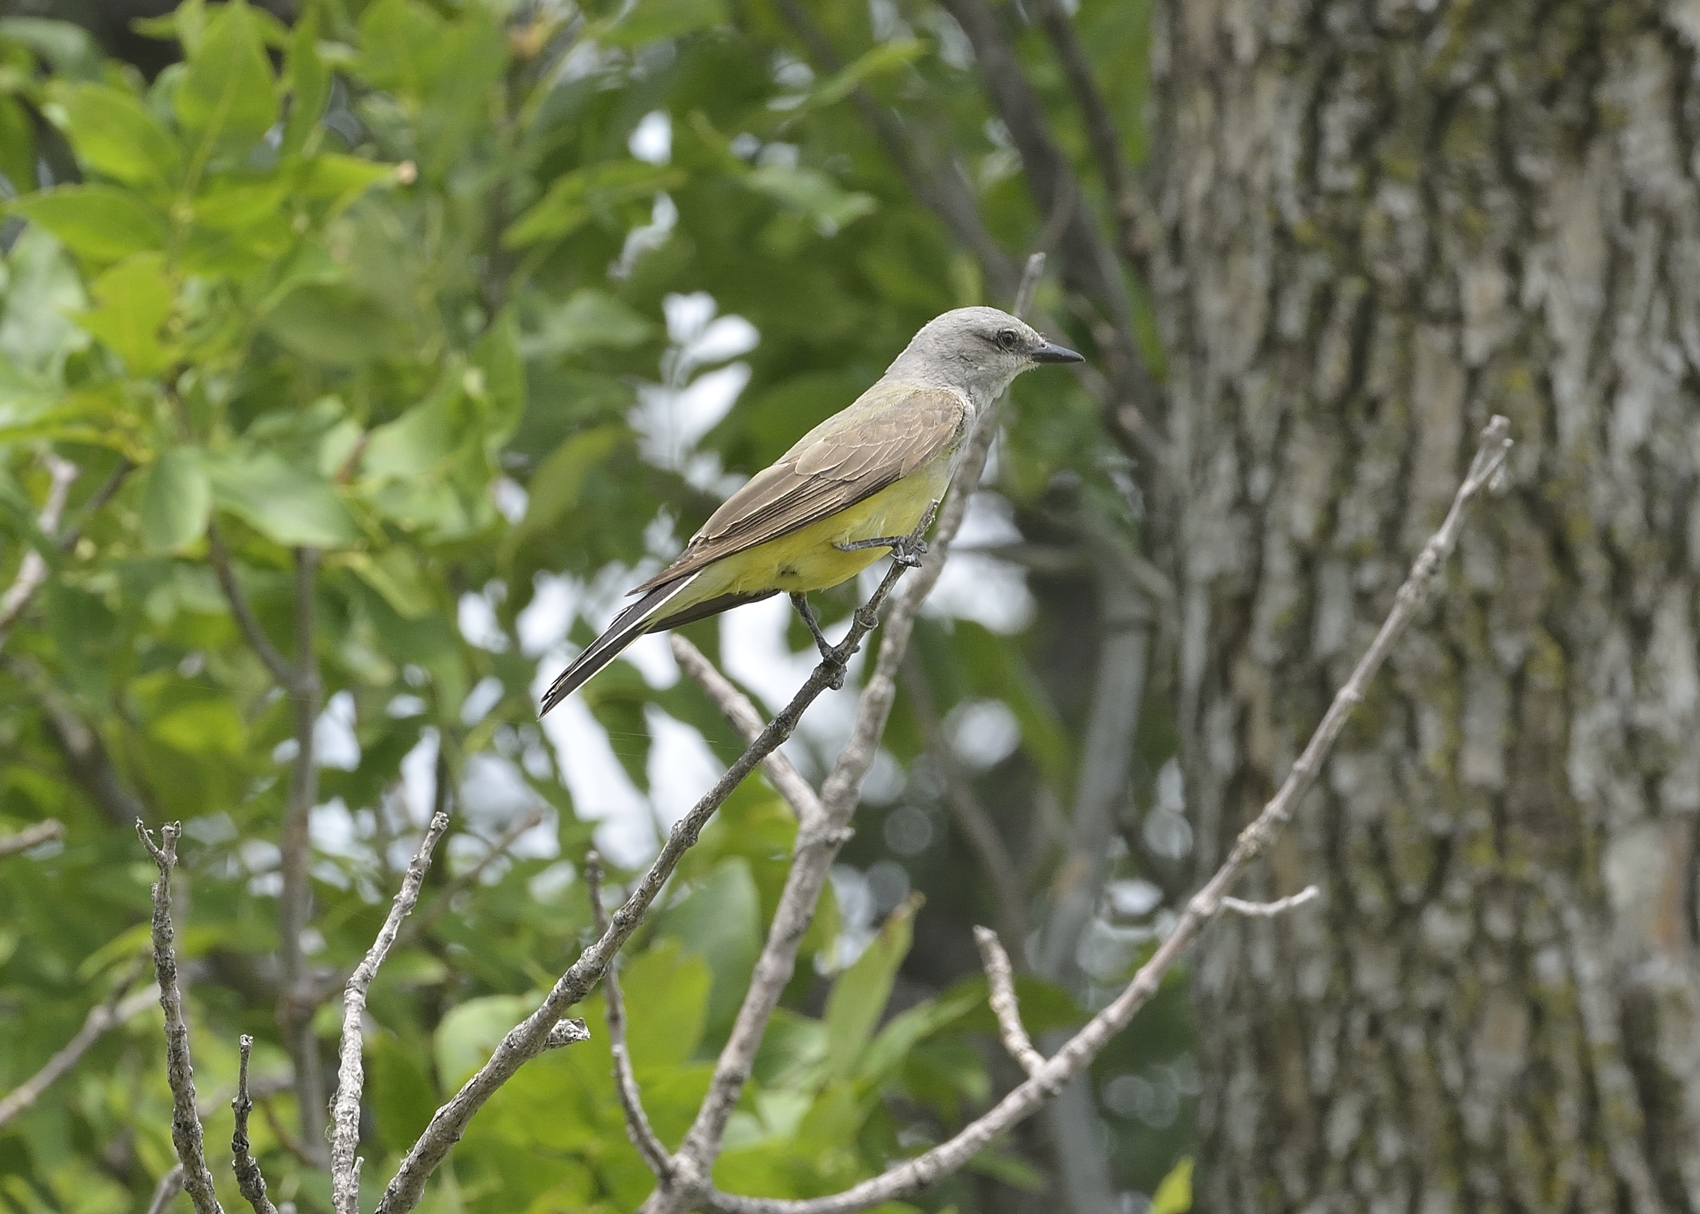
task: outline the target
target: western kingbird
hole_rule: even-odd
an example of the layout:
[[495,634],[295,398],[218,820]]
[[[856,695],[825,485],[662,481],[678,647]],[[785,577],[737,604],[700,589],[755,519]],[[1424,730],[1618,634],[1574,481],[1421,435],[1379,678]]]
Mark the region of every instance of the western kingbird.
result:
[[847,408],[813,428],[778,461],[728,497],[669,567],[629,593],[639,596],[554,680],[541,704],[546,714],[642,634],[680,625],[788,591],[824,654],[829,647],[803,596],[850,580],[888,548],[895,559],[916,564],[908,537],[951,481],[963,442],[977,419],[1020,373],[1038,364],[1084,361],[1075,351],[1052,343],[1013,315],[986,306],[950,310],[924,326],[878,381]]

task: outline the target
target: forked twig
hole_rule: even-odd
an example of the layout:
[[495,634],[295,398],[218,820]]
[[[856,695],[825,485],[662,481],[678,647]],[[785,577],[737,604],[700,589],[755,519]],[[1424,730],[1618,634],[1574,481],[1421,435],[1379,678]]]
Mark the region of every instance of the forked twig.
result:
[[[610,963],[602,979],[616,1093],[622,1107],[629,1137],[650,1169],[659,1178],[665,1179],[672,1171],[669,1153],[654,1131],[642,1105],[641,1093],[633,1073],[626,1037],[624,1007],[617,974],[617,960]],[[585,858],[585,875],[593,922],[598,933],[607,931],[607,914],[602,902],[603,867],[599,854],[593,850]]]
[[1001,1039],[1008,1052],[1029,1076],[1036,1075],[1044,1065],[1045,1059],[1033,1045],[1021,1021],[1010,961],[995,932],[983,926],[976,926],[973,933],[989,983],[989,1004],[997,1019]]
[[434,813],[375,941],[349,979],[345,988],[338,1087],[332,1107],[332,1142],[331,1147],[333,1203],[339,1214],[358,1214],[358,1196],[361,1161],[356,1154],[359,1143],[359,1117],[364,1078],[362,1022],[370,985],[400,932],[402,922],[415,905],[435,847],[450,825],[447,813]]
[[171,878],[177,862],[177,846],[181,833],[181,823],[165,823],[160,829],[160,842],[156,844],[147,826],[138,818],[135,830],[156,864],[160,879],[152,885],[152,937],[154,966],[158,983],[167,1047],[167,1075],[173,1098],[172,1138],[183,1169],[182,1182],[198,1214],[223,1214],[206,1161],[202,1126],[197,1110],[188,1027],[185,1020],[174,947],[174,929],[171,917]]

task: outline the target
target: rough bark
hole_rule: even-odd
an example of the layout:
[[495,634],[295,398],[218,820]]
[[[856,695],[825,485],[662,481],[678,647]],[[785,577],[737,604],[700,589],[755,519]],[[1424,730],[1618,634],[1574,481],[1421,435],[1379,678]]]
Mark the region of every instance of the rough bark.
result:
[[1695,87],[1700,2],[1500,0],[1487,4],[1376,0],[1163,0],[1155,20],[1157,296],[1169,358],[1172,444],[1192,490],[1176,546],[1184,606],[1179,661],[1188,786],[1203,873],[1279,780],[1386,607],[1416,546],[1437,520],[1489,412],[1508,413],[1515,427],[1510,496],[1469,533],[1434,625],[1405,639],[1253,895],[1322,885],[1325,907],[1275,921],[1231,920],[1214,927],[1194,972],[1205,1073],[1197,1208],[1215,1211],[1700,1211],[1700,990],[1696,965],[1696,813],[1700,811],[1700,663],[1696,642],[1700,544],[1700,88]]

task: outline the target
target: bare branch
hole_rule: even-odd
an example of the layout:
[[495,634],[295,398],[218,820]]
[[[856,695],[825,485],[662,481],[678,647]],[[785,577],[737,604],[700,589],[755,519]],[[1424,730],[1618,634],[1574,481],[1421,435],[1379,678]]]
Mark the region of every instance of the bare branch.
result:
[[1035,1076],[1044,1065],[1045,1059],[1033,1045],[1021,1021],[1010,961],[995,932],[983,926],[976,926],[973,933],[989,983],[989,1004],[997,1019],[1001,1038],[1009,1054],[1029,1076]]
[[545,809],[539,807],[531,810],[498,838],[475,864],[442,887],[427,907],[408,918],[397,939],[397,946],[406,946],[419,939],[452,905],[453,901],[460,893],[474,885],[494,862],[504,856],[520,838],[540,824],[545,816]]
[[[699,684],[748,744],[761,734],[763,723],[752,703],[682,634],[675,632],[668,638],[674,657],[686,674]],[[782,752],[776,750],[763,760],[763,770],[775,789],[790,804],[801,824],[817,820],[822,812],[818,795],[815,790]]]
[[55,819],[49,819],[25,828],[13,834],[0,837],[0,858],[28,850],[50,840],[62,838],[65,831],[63,824]]
[[249,1062],[254,1038],[245,1034],[239,1037],[239,1071],[237,1092],[231,1103],[234,1115],[234,1127],[232,1140],[233,1168],[240,1193],[249,1203],[256,1214],[278,1214],[267,1194],[267,1188],[260,1167],[252,1155],[248,1131],[249,1116],[253,1106],[249,1091]]
[[1012,313],[1019,319],[1025,319],[1032,306],[1033,297],[1043,273],[1047,258],[1046,252],[1042,249],[1029,255],[1024,267],[1022,276],[1014,297]]
[[1248,901],[1237,898],[1224,896],[1221,901],[1222,909],[1247,917],[1258,918],[1273,918],[1312,901],[1320,896],[1320,889],[1313,883],[1297,893],[1269,902]]
[[[419,1202],[426,1180],[458,1140],[471,1116],[528,1060],[549,1046],[564,1011],[580,1000],[602,976],[615,953],[633,933],[660,890],[716,810],[761,761],[791,735],[806,708],[841,676],[849,660],[878,621],[878,612],[906,570],[895,561],[867,603],[854,614],[847,638],[820,662],[784,710],[773,719],[696,805],[673,826],[660,852],[611,919],[607,930],[579,955],[532,1014],[508,1032],[489,1059],[433,1117],[431,1123],[407,1153],[378,1207],[378,1214],[405,1214]],[[918,539],[933,521],[930,509],[914,533]]]
[[0,1128],[29,1109],[50,1086],[71,1070],[100,1038],[151,1002],[153,996],[145,991],[142,999],[126,1001],[124,997],[139,975],[141,968],[139,963],[121,976],[106,999],[89,1011],[81,1028],[38,1072],[0,1099]]
[[[617,975],[617,960],[612,960],[602,978],[616,1092],[622,1107],[630,1139],[652,1172],[664,1182],[671,1172],[669,1153],[654,1131],[642,1106],[641,1093],[633,1073],[626,1041],[624,1008]],[[607,916],[602,901],[603,868],[599,854],[593,850],[586,855],[585,876],[594,926],[599,933],[607,930]]]
[[328,1161],[325,1140],[327,1102],[317,1037],[311,1020],[322,996],[308,965],[302,940],[311,912],[310,855],[310,818],[319,787],[314,735],[323,697],[314,651],[316,577],[319,553],[315,548],[294,549],[294,662],[280,681],[293,702],[296,746],[279,844],[282,885],[279,902],[280,955],[283,969],[277,1015],[279,1029],[293,1061],[302,1143],[324,1166]]
[[909,1198],[956,1170],[1055,1096],[1088,1065],[1157,990],[1164,976],[1223,908],[1227,892],[1248,866],[1271,845],[1319,774],[1324,759],[1392,647],[1414,619],[1458,539],[1468,504],[1502,468],[1510,447],[1508,420],[1496,415],[1482,433],[1480,445],[1443,524],[1424,547],[1373,642],[1339,692],[1279,790],[1254,821],[1242,831],[1224,863],[1188,903],[1170,932],[1124,990],[1033,1074],[989,1111],[944,1143],[872,1179],[832,1196],[799,1200],[742,1197],[716,1192],[702,1182],[692,1196],[697,1206],[722,1214],[853,1214],[881,1203]]
[[1036,7],[1040,22],[1055,51],[1065,79],[1081,112],[1090,145],[1106,190],[1113,202],[1120,202],[1127,180],[1121,137],[1076,33],[1072,19],[1057,0],[1037,0]]
[[[32,546],[23,554],[18,571],[12,584],[0,597],[0,647],[4,646],[10,630],[48,578],[49,568],[47,560]],[[49,451],[42,456],[42,463],[47,467],[50,478],[49,490],[38,518],[38,529],[45,537],[55,537],[71,485],[80,472],[77,466]]]
[[331,1160],[333,1204],[339,1214],[358,1214],[358,1191],[361,1160],[355,1156],[359,1141],[359,1117],[363,1089],[362,1024],[369,987],[400,932],[401,924],[415,905],[435,848],[450,824],[447,813],[435,813],[407,871],[376,939],[346,984],[340,1054],[339,1082],[332,1110]]
[[181,823],[166,823],[161,827],[158,845],[140,818],[135,824],[138,835],[156,864],[160,879],[152,886],[152,927],[153,957],[166,1034],[168,1079],[173,1095],[172,1139],[183,1168],[183,1183],[198,1214],[223,1214],[206,1162],[201,1121],[198,1115],[189,1040],[174,948],[174,929],[171,917],[171,877],[177,862],[177,846],[181,831]]
[[183,1187],[183,1166],[179,1162],[161,1176],[153,1193],[146,1214],[164,1214]]

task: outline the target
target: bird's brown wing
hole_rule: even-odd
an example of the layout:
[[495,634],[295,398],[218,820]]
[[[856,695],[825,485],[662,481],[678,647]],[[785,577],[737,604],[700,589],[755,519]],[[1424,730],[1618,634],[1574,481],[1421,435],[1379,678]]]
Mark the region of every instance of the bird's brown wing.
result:
[[966,400],[949,389],[882,383],[875,386],[852,406],[815,428],[774,464],[751,479],[721,505],[674,563],[631,593],[637,594],[689,575],[714,562],[822,520],[892,485],[945,451],[960,439],[969,412]]

